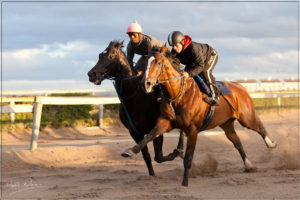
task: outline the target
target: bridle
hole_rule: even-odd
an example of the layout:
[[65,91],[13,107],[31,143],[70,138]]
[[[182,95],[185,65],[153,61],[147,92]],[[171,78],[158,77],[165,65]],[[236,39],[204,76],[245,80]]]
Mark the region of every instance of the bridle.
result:
[[[136,75],[128,77],[122,78],[120,74],[122,68],[121,65],[120,61],[116,60],[117,61],[116,63],[118,66],[118,70],[117,68],[118,73],[117,73],[113,76],[108,75],[107,72],[106,72],[101,75],[104,79],[111,80],[113,81],[113,84],[115,88],[117,94],[120,100],[121,101],[125,101],[130,99],[136,96],[140,88],[140,85],[142,84],[137,84],[137,87],[134,93],[127,97],[122,97],[123,89],[123,82],[134,79],[139,78],[142,76],[140,75],[138,76]],[[120,81],[120,90],[119,92],[116,86],[116,81]],[[110,65],[112,63],[109,63],[106,67]],[[111,61],[114,62],[116,61]]]
[[162,65],[160,73],[157,77],[157,79],[154,86],[158,85],[158,84],[167,82],[176,80],[181,79],[181,82],[180,89],[177,95],[173,98],[169,98],[164,95],[162,91],[162,99],[167,102],[171,105],[173,102],[177,100],[182,96],[183,92],[185,89],[186,88],[185,77],[182,75],[172,78],[169,79],[159,80],[161,76],[162,76],[165,71],[166,73],[166,66],[164,62],[164,58],[166,57],[159,52],[150,52],[150,55],[155,57],[156,61],[157,60],[155,56],[153,55],[160,54],[162,61]]

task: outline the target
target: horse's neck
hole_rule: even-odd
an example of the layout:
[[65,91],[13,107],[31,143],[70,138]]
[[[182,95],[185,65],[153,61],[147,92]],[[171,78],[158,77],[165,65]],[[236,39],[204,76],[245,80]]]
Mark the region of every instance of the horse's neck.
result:
[[133,76],[134,73],[133,72],[130,66],[131,65],[125,66],[121,65],[121,71],[119,76],[120,76],[119,78],[121,79],[128,78],[132,76]]
[[124,52],[121,51],[119,55],[119,60],[121,67],[121,73],[120,73],[123,78],[127,78],[133,76],[133,74],[134,74],[132,69],[124,53]]
[[121,97],[125,97],[131,95],[138,89],[140,82],[138,78],[127,79],[133,76],[134,74],[129,64],[126,66],[121,66],[122,68],[119,77],[116,77],[116,87],[117,91]]
[[[170,81],[163,83],[163,85],[169,96],[169,98],[173,99],[174,98],[179,94],[181,87],[181,81],[184,81],[181,78],[179,79]],[[166,65],[166,68],[165,72],[162,76],[162,80],[165,80],[175,78],[181,76],[181,74],[175,70],[172,66]]]

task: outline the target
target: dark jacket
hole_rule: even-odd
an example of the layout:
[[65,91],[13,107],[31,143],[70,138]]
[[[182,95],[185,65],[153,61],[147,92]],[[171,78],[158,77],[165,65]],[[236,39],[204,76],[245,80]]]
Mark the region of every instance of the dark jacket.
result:
[[185,43],[182,51],[179,54],[175,52],[177,51],[172,50],[172,53],[175,54],[182,64],[186,65],[185,70],[187,73],[188,71],[189,76],[193,77],[201,73],[204,69],[207,62],[214,50],[212,47],[207,44],[202,44],[195,42],[194,43],[190,37],[191,36],[185,35]]
[[131,66],[133,65],[133,62],[134,54],[143,55],[148,55],[151,50],[152,52],[153,47],[163,47],[164,45],[164,43],[157,39],[149,35],[146,35],[142,34],[141,36],[142,38],[139,44],[134,44],[130,39],[130,41],[127,46],[127,57],[128,61]]

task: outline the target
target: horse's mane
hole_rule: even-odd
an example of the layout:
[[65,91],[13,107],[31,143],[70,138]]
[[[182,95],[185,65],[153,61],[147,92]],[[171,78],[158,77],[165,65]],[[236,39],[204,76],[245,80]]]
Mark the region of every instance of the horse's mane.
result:
[[[121,57],[119,56],[121,64],[125,66],[127,65],[131,66],[129,64],[126,56],[122,49],[124,47],[123,45],[123,41],[117,40],[113,40],[115,41],[111,41],[108,47],[107,48],[107,49],[116,48],[120,47],[119,50],[120,50],[119,53],[123,55]],[[121,44],[121,47],[120,46]]]
[[[122,42],[119,40],[113,40],[115,41],[111,41],[109,44],[108,48],[115,47],[119,46]],[[122,46],[123,48],[123,43]]]
[[[168,59],[172,66],[176,71],[181,72],[181,69],[180,60],[176,58],[174,54],[173,55],[169,49],[166,49],[165,54],[164,52],[164,56]],[[152,51],[156,52],[160,52],[161,48],[156,46],[154,47],[153,47]]]

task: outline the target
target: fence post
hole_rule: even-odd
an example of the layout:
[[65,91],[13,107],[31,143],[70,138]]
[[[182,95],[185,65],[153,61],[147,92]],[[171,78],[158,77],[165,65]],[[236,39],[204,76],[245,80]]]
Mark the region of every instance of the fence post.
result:
[[277,113],[279,114],[280,113],[281,101],[281,97],[279,96],[277,96]]
[[[11,123],[14,123],[15,121],[15,113],[10,113],[10,119]],[[11,100],[10,105],[12,108],[15,104],[15,102],[13,101],[12,102]]]
[[103,125],[103,104],[99,104],[99,127],[100,129]]
[[34,105],[34,114],[33,121],[32,134],[31,141],[30,150],[35,150],[37,147],[37,142],[39,134],[40,124],[41,120],[42,108],[43,105],[42,102],[37,102],[37,100],[35,100]]

